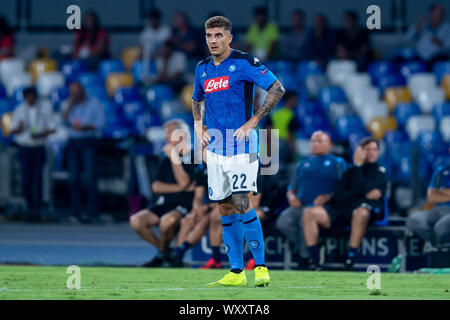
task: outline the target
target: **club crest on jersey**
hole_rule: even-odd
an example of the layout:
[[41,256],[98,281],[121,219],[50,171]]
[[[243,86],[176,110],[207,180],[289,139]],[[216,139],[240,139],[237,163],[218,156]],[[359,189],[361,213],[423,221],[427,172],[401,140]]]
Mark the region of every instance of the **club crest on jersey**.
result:
[[221,76],[223,77],[218,77],[210,79],[205,80],[204,83],[205,92],[206,94],[229,89],[229,76]]
[[234,72],[236,70],[236,66],[234,65],[230,65],[229,67],[229,71],[232,72]]

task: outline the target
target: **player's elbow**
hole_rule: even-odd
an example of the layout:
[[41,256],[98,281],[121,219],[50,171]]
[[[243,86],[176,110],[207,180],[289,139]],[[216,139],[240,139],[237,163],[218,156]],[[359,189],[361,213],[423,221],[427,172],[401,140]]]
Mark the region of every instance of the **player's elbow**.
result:
[[438,190],[434,188],[429,188],[427,192],[427,201],[434,204],[439,203],[439,192]]
[[184,190],[185,189],[187,189],[189,187],[190,183],[191,182],[189,178],[185,179],[184,179],[178,183],[179,187]]
[[154,181],[151,186],[152,190],[152,192],[157,193],[161,193],[161,185],[159,181]]

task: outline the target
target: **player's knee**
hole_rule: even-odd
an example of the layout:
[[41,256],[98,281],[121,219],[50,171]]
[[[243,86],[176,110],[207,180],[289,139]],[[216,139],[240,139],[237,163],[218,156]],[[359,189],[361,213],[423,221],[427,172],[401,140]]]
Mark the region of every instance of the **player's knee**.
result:
[[310,207],[305,209],[302,216],[302,220],[304,224],[310,223],[314,218],[314,207]]
[[140,230],[140,229],[145,227],[145,221],[143,218],[144,213],[145,215],[145,211],[143,210],[137,213],[133,214],[129,219],[129,223],[131,228],[136,231]]
[[186,226],[192,227],[194,224],[194,218],[193,214],[188,214],[187,216],[182,219],[180,223],[181,223],[181,226],[184,226],[188,227]]
[[438,221],[435,225],[433,229],[437,245],[438,244],[450,244],[450,220],[444,222]]
[[421,228],[421,219],[419,214],[418,213],[414,213],[407,218],[406,223],[406,227],[413,232]]
[[163,231],[170,229],[176,222],[176,218],[171,215],[166,215],[162,217],[160,223],[160,229]]
[[367,222],[369,219],[370,215],[369,211],[365,208],[358,208],[354,210],[352,214],[354,220],[358,222],[363,223]]

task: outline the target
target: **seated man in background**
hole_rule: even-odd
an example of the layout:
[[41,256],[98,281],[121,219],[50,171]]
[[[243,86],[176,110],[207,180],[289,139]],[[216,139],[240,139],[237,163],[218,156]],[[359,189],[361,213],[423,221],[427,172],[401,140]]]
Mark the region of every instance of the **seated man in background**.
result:
[[[89,97],[86,93],[83,86],[77,82],[72,82],[69,88],[70,95],[68,99],[64,101],[61,108],[65,125],[69,128],[69,140],[66,148],[68,156],[69,178],[71,220],[81,219],[82,222],[90,223],[98,220],[99,207],[98,203],[96,166],[98,138],[105,121],[104,108],[102,104],[96,99]],[[86,214],[81,214],[81,183],[82,167],[85,172],[87,194],[88,202]]]
[[447,164],[437,168],[433,174],[427,193],[427,201],[435,205],[435,207],[430,210],[417,212],[412,214],[408,217],[406,225],[411,231],[438,248],[438,250],[445,250],[446,247],[450,247],[450,164],[448,161]]
[[344,226],[351,225],[351,231],[348,252],[345,264],[346,269],[352,269],[360,245],[369,224],[383,218],[384,204],[384,195],[386,191],[388,182],[385,168],[378,164],[379,146],[379,141],[372,137],[368,137],[363,139],[353,155],[353,166],[347,170],[337,184],[334,193],[329,201],[323,206],[316,206],[305,209],[303,215],[303,231],[308,248],[310,269],[317,269],[319,261],[319,228],[334,229]]
[[[180,228],[177,239],[177,247],[171,260],[172,265],[175,267],[181,267],[183,258],[186,251],[201,240],[202,236],[206,233],[211,216],[215,210],[218,215],[218,205],[207,198],[205,204],[205,192],[208,188],[207,181],[207,169],[205,165],[200,165],[196,174],[196,183],[192,208],[191,212],[182,219],[180,224]],[[217,259],[217,261],[220,261],[220,255],[219,248],[221,240],[220,237],[218,248],[213,248],[213,258]],[[214,249],[218,249],[216,253]]]
[[[191,209],[194,196],[195,180],[195,165],[192,160],[191,154],[190,141],[187,141],[187,135],[189,128],[183,120],[171,120],[165,123],[166,139],[167,144],[163,147],[163,153],[158,164],[157,175],[151,187],[154,195],[152,202],[148,209],[144,209],[134,214],[130,218],[130,226],[140,237],[156,247],[159,251],[157,255],[149,262],[143,265],[146,267],[157,267],[161,266],[166,262],[170,264],[171,255],[168,247],[174,236],[176,227],[178,227],[181,220]],[[150,228],[154,226],[159,226],[160,230],[160,238],[159,240]],[[181,136],[176,133],[182,132]]]
[[334,191],[337,181],[341,178],[347,167],[345,160],[339,157],[330,154],[332,143],[328,134],[321,131],[315,131],[311,137],[310,144],[312,156],[306,158],[298,163],[293,176],[286,195],[290,206],[281,213],[276,222],[276,226],[279,231],[285,235],[293,247],[293,254],[296,260],[298,259],[300,269],[304,263],[302,261],[307,259],[308,255],[303,234],[302,219],[303,210],[311,206],[323,206],[330,198]]
[[41,212],[43,175],[43,170],[46,156],[45,143],[47,136],[55,131],[52,115],[52,110],[51,105],[47,105],[37,100],[37,93],[34,87],[23,89],[24,102],[17,106],[13,113],[10,134],[14,135],[14,140],[17,144],[19,148],[19,159],[21,167],[22,181],[22,192],[27,204],[27,220],[40,220],[41,216]]

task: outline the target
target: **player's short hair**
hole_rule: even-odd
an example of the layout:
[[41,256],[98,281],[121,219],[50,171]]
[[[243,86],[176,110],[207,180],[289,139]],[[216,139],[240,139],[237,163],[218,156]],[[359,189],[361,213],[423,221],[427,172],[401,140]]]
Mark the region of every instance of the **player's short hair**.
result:
[[380,147],[380,145],[379,140],[373,137],[366,137],[362,139],[360,143],[360,146],[363,148],[367,145],[373,142],[377,145],[377,149],[381,148]]
[[223,28],[228,31],[231,32],[232,26],[232,24],[230,20],[223,16],[214,16],[210,18],[205,22],[205,29],[218,28]]
[[37,91],[35,87],[33,86],[29,86],[31,87],[24,88],[22,93],[24,97],[28,96],[29,95],[33,95],[37,97]]
[[164,124],[164,128],[165,127],[171,124],[175,125],[177,129],[182,129],[183,131],[190,132],[190,128],[189,127],[185,121],[181,119],[176,118],[174,119],[167,120]]

